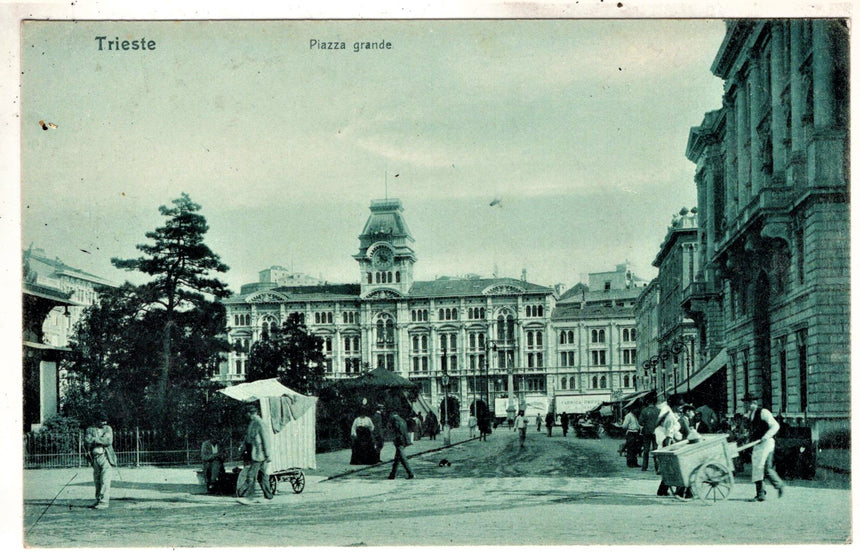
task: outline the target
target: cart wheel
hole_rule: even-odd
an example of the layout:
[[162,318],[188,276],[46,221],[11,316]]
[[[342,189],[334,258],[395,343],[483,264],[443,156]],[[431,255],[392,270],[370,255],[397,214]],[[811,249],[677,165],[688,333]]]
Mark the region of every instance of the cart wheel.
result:
[[273,495],[277,493],[278,481],[278,477],[275,475],[269,475],[269,485]]
[[298,494],[302,492],[305,486],[305,477],[303,472],[299,471],[298,474],[290,479],[290,482],[294,493]]
[[715,462],[710,462],[700,466],[693,471],[690,477],[691,488],[694,495],[700,499],[705,501],[710,500],[714,501],[727,499],[733,486],[733,476],[731,471],[723,465]]

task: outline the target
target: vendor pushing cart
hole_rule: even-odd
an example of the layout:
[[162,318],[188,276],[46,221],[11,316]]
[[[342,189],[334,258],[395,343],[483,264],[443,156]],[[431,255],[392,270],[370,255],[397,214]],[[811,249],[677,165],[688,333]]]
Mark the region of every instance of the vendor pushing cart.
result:
[[[268,477],[269,486],[274,494],[277,490],[278,483],[288,481],[294,493],[301,493],[305,485],[305,477],[303,469],[316,469],[315,448],[316,398],[303,395],[284,386],[274,378],[235,385],[219,391],[229,397],[244,403],[259,403],[260,416],[262,420],[262,428],[271,450],[267,451],[271,461],[264,463],[262,477]],[[243,480],[241,473],[236,487],[240,487]]]
[[689,487],[694,496],[702,500],[724,500],[728,498],[734,483],[732,460],[738,456],[739,452],[755,445],[758,441],[739,446],[735,443],[727,441],[727,434],[705,434],[697,442],[681,441],[651,452],[659,464],[660,474],[665,484],[671,487]]

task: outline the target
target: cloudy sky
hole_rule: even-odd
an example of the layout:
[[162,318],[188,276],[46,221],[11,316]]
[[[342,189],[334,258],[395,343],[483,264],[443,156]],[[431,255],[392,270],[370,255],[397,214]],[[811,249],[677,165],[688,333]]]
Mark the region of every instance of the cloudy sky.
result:
[[[524,267],[533,283],[574,285],[587,272],[610,270],[626,259],[646,279],[657,275],[651,264],[674,212],[695,205],[694,166],[684,156],[688,131],[721,102],[722,83],[708,71],[726,30],[722,20],[472,21],[29,22],[22,26],[22,247],[32,244],[70,264],[118,282],[135,276],[113,269],[109,258],[138,256],[134,246],[162,221],[157,208],[187,191],[211,225],[207,241],[231,269],[223,278],[236,291],[269,265],[281,265],[335,282],[355,282],[359,274],[354,255],[372,198],[400,197],[415,240],[417,279],[469,273],[518,277]],[[96,37],[155,40],[155,51],[99,51]],[[354,53],[355,41],[390,41],[391,49]],[[311,49],[311,40],[345,43],[346,50]],[[44,132],[39,120],[57,125]]]

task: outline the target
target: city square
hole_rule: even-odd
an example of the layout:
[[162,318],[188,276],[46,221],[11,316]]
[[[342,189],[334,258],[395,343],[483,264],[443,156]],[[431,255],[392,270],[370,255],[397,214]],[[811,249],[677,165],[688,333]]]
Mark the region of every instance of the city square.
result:
[[[279,546],[745,544],[847,543],[851,541],[850,450],[849,27],[845,18],[716,20],[346,21],[27,22],[22,25],[22,115],[22,154],[24,541],[28,546]],[[219,497],[207,471],[216,457],[250,478]],[[105,77],[141,92],[136,98],[92,91]],[[675,496],[667,494],[636,449],[644,444]],[[39,84],[60,65],[67,87],[60,91]],[[258,468],[265,499],[246,499]],[[100,520],[98,533],[79,532],[80,517]],[[307,484],[304,492],[288,493],[297,472]],[[777,534],[764,528],[778,519],[786,526]],[[202,457],[205,485],[196,479]],[[691,522],[665,524],[665,515]]]

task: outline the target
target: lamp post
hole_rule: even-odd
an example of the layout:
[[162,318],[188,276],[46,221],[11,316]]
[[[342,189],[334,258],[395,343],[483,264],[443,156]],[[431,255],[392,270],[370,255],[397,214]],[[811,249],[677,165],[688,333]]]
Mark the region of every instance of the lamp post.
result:
[[[495,403],[491,406],[490,402],[489,381],[490,362],[491,358],[490,353],[491,349],[494,354],[497,348],[495,340],[489,339],[489,333],[484,343],[485,358],[484,363],[486,370],[485,380],[486,386],[486,405],[488,413],[492,413],[493,417],[495,416]],[[495,399],[495,393],[493,398]]]
[[670,354],[668,350],[663,349],[659,352],[659,356],[661,367],[661,371],[662,387],[663,391],[666,396],[665,398],[668,399],[668,391],[666,385],[666,378],[665,361],[669,359]]
[[688,349],[688,342],[682,338],[677,338],[671,343],[671,352],[676,355],[683,352],[685,357],[686,371],[687,391],[688,395],[690,391],[690,359],[692,355],[692,351],[691,350],[694,338],[692,336],[689,342],[690,346]]
[[450,445],[450,425],[448,419],[447,405],[448,401],[448,390],[449,378],[448,373],[444,371],[441,379],[444,391],[443,410],[443,415],[445,434],[443,438],[443,444],[446,446]]
[[448,418],[448,393],[449,377],[447,371],[447,349],[444,345],[441,349],[442,353],[442,377],[441,379],[444,392],[443,407],[443,429],[445,430],[445,434],[443,438],[443,444],[446,446],[450,445],[450,424]]

